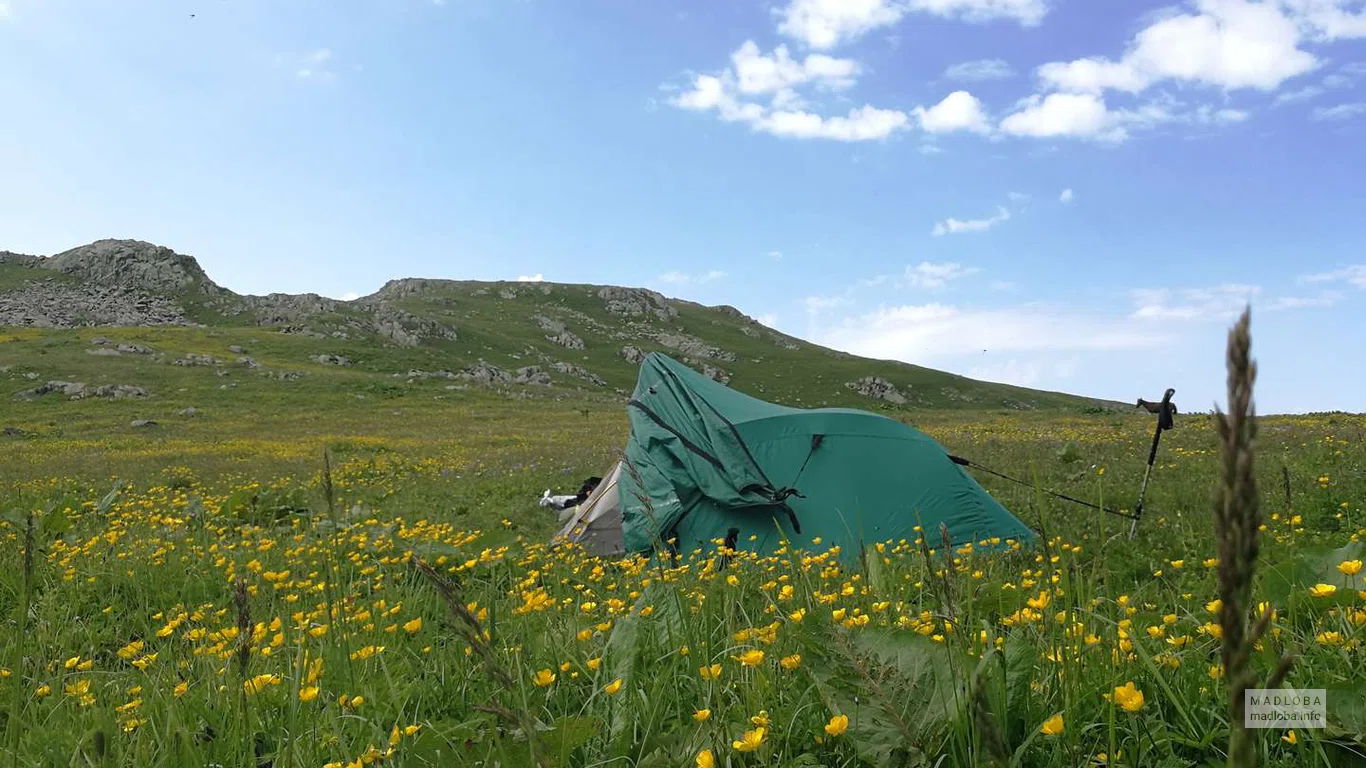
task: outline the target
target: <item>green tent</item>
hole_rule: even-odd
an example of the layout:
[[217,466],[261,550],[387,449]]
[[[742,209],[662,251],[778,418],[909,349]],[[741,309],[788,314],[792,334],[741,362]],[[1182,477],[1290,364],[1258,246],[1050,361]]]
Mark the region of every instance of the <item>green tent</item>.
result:
[[736,548],[770,552],[785,538],[805,546],[817,537],[855,557],[862,543],[916,539],[918,524],[935,546],[943,522],[954,544],[991,539],[1029,541],[1035,534],[987,493],[932,438],[894,419],[862,410],[838,408],[800,409],[777,405],[737,392],[660,353],[646,355],[628,409],[630,432],[624,460],[612,468],[605,483],[573,513],[557,538],[579,542],[598,555],[650,552],[656,541],[675,541],[680,554],[729,538]]

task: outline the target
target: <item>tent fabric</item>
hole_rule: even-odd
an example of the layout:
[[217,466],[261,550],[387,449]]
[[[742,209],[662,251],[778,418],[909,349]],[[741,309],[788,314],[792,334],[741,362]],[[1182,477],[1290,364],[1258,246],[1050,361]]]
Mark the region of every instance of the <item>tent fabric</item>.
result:
[[583,546],[591,554],[602,556],[617,556],[625,554],[623,539],[618,483],[622,472],[622,463],[618,461],[594,490],[573,512],[570,518],[557,534],[555,539],[575,542]]
[[631,433],[610,491],[616,495],[617,509],[596,518],[602,527],[615,527],[614,515],[619,515],[622,552],[642,553],[675,539],[677,551],[687,552],[731,535],[739,547],[770,553],[785,538],[802,544],[817,537],[855,553],[864,542],[915,540],[917,526],[937,543],[942,522],[954,544],[991,539],[1032,541],[1034,533],[994,499],[931,438],[906,424],[868,411],[840,408],[800,409],[770,403],[729,388],[658,352],[643,359],[637,385],[627,407]]

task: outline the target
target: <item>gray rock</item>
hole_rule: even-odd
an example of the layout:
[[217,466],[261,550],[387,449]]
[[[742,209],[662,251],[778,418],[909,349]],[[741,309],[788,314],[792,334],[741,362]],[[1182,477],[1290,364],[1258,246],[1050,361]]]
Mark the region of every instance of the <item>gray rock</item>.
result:
[[177,412],[177,415],[184,417],[192,417],[196,416],[198,412],[195,407],[187,407]]
[[571,332],[566,330],[556,335],[545,337],[550,341],[570,349],[581,350],[585,348],[583,339]]
[[626,345],[620,351],[621,357],[631,364],[639,364],[644,360],[645,354],[643,350],[633,345]]
[[485,385],[510,383],[513,377],[505,371],[484,361],[481,361],[463,369],[457,374],[457,378]]
[[525,384],[550,385],[552,381],[549,375],[537,366],[526,366],[517,370],[514,379],[514,383]]
[[78,276],[101,285],[129,287],[144,291],[165,292],[193,291],[205,295],[218,295],[225,292],[208,278],[194,258],[177,253],[171,249],[140,241],[106,239],[69,250],[40,262],[42,267],[63,273]]
[[16,398],[30,400],[50,394],[59,394],[75,400],[91,397],[114,399],[135,398],[144,398],[148,396],[147,390],[131,385],[104,385],[93,387],[81,382],[54,381],[54,379],[36,388],[16,393]]
[[662,345],[688,356],[709,359],[716,359],[728,362],[732,362],[737,358],[733,353],[705,343],[699,338],[685,334],[665,333],[657,335],[657,341]]
[[867,376],[854,381],[847,382],[845,386],[864,396],[896,404],[904,404],[908,403],[908,397],[897,387],[886,379],[876,376]]
[[259,363],[249,356],[243,356],[236,359],[236,364],[251,369],[258,369],[262,367]]
[[542,331],[552,335],[560,334],[566,331],[566,327],[563,322],[543,315],[538,314],[531,317],[535,321]]
[[246,349],[240,345],[233,344],[228,347],[228,351],[234,354],[240,355],[244,355],[246,353]]
[[178,359],[172,362],[172,365],[185,367],[202,366],[216,366],[221,364],[223,361],[211,355],[195,353],[189,353],[183,358]]
[[514,290],[508,289],[504,289],[499,292],[499,297],[505,300],[510,300],[518,298],[518,293]]
[[106,337],[100,336],[101,337],[96,337],[90,340],[90,344],[96,346],[105,346],[111,343],[110,339]]
[[121,356],[121,352],[116,349],[104,347],[93,349],[87,349],[86,353],[90,355],[97,356],[116,357]]
[[589,371],[582,366],[565,362],[555,362],[550,366],[555,371],[563,374],[586,380],[598,386],[606,386],[607,382],[599,376]]
[[131,354],[151,354],[155,351],[147,346],[135,343],[121,343],[117,345],[117,352]]
[[341,356],[329,354],[320,354],[309,357],[311,361],[326,365],[333,365],[347,367],[352,365],[351,361],[347,358]]
[[135,419],[130,422],[130,427],[135,428],[148,428],[157,426],[157,421],[146,419]]
[[652,316],[662,320],[672,319],[678,315],[677,310],[659,293],[645,289],[605,286],[597,292],[598,298],[602,299],[608,312],[614,314],[636,316]]
[[173,300],[165,296],[149,294],[131,286],[64,282],[50,278],[45,280],[33,281],[0,294],[0,326],[67,328],[98,326],[130,327],[168,325],[190,325],[181,307]]
[[731,378],[731,374],[724,370],[702,362],[700,369],[701,373],[711,379],[723,384],[728,384]]

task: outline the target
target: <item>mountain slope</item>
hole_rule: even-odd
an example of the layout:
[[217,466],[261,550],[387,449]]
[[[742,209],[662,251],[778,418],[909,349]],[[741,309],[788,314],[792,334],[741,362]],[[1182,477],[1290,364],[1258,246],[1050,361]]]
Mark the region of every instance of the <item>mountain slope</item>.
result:
[[[1122,407],[1106,401],[983,382],[914,365],[861,358],[814,345],[764,326],[731,307],[707,307],[640,289],[599,285],[394,279],[373,294],[350,302],[313,295],[242,296],[215,284],[192,257],[136,240],[103,240],[46,258],[0,252],[0,326],[38,328],[13,339],[49,344],[67,338],[81,354],[70,359],[64,375],[100,380],[117,358],[135,355],[184,368],[211,368],[221,377],[240,371],[291,382],[304,374],[335,383],[367,381],[450,388],[482,388],[517,397],[618,398],[632,388],[642,354],[660,350],[738,389],[764,398],[802,407],[833,405],[868,408],[1087,409]],[[149,352],[119,352],[118,343],[88,345],[92,329],[139,328]],[[32,365],[26,343],[0,353],[0,365]]]

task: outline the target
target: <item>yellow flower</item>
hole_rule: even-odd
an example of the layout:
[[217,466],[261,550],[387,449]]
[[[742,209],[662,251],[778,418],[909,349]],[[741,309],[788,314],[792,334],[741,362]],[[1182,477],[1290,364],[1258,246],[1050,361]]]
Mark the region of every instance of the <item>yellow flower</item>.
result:
[[403,624],[403,629],[410,634],[414,634],[420,630],[422,626],[422,617],[417,617]]
[[1317,642],[1322,645],[1333,646],[1341,645],[1343,641],[1343,637],[1341,633],[1336,631],[1325,631],[1318,634],[1316,637]]
[[1293,745],[1297,744],[1298,739],[1295,730],[1291,729],[1285,735],[1280,738],[1287,743]]
[[780,666],[785,670],[790,671],[795,669],[801,664],[801,658],[800,654],[793,654],[780,659]]
[[1062,713],[1056,713],[1046,720],[1041,727],[1041,732],[1046,735],[1051,736],[1062,734],[1064,730],[1064,719]]
[[1137,689],[1133,682],[1129,681],[1122,686],[1114,688],[1113,696],[1108,695],[1105,697],[1130,712],[1136,712],[1144,707],[1145,701],[1143,693]]
[[622,686],[622,680],[618,678],[604,687],[604,691],[609,695],[614,695],[619,692]]
[[1360,573],[1362,569],[1362,561],[1358,559],[1345,561],[1338,564],[1337,568],[1342,574],[1351,576]]
[[49,684],[41,684],[35,691],[35,698],[42,698],[50,694],[52,689]]
[[189,684],[187,681],[182,681],[176,685],[173,690],[173,696],[179,697],[188,691]]
[[806,608],[801,608],[787,615],[792,622],[801,622],[806,614]]
[[598,671],[602,662],[601,657],[589,659],[586,663],[586,665],[589,671],[594,672]]
[[711,710],[708,708],[703,708],[695,711],[692,717],[696,722],[702,722],[711,717]]
[[1330,584],[1320,583],[1308,589],[1311,596],[1318,597],[1332,597],[1336,592],[1338,587]]
[[265,689],[266,686],[273,685],[278,685],[282,682],[279,674],[262,674],[245,681],[243,685],[245,692],[249,695],[254,695]]
[[1174,569],[1178,570],[1184,567],[1185,562],[1184,559],[1175,560],[1169,561],[1169,565]]
[[306,702],[313,701],[319,695],[319,687],[315,685],[312,685],[301,688],[298,695],[301,702]]
[[1222,609],[1223,604],[1221,599],[1216,599],[1205,604],[1205,607],[1208,612],[1212,614],[1218,614]]
[[721,674],[722,670],[722,666],[718,663],[699,668],[699,675],[705,680],[717,680]]
[[695,768],[715,768],[716,764],[714,756],[710,749],[704,749],[697,754],[695,761]]
[[829,721],[824,727],[824,731],[830,736],[837,737],[843,734],[847,731],[849,723],[849,719],[847,715],[839,714],[831,717]]
[[732,658],[738,661],[744,666],[753,667],[760,665],[763,661],[765,655],[763,650],[757,649],[752,649]]
[[766,733],[766,728],[760,727],[755,729],[745,731],[739,740],[733,740],[732,745],[735,750],[741,752],[751,752],[760,748],[764,740]]
[[538,687],[547,687],[554,683],[556,679],[556,675],[549,669],[540,669],[532,678],[534,684]]

